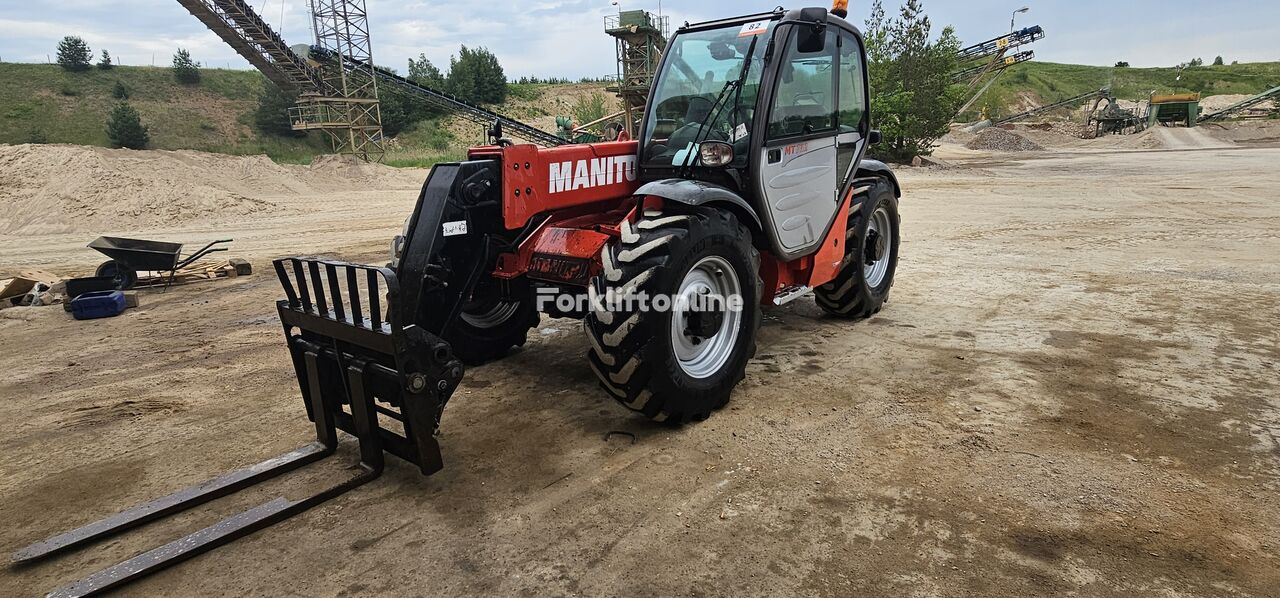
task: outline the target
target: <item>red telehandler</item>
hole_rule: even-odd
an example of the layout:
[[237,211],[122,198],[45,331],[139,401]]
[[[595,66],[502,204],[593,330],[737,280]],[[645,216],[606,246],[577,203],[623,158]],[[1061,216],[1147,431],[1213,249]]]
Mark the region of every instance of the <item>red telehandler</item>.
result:
[[726,403],[754,353],[762,306],[780,305],[813,293],[820,308],[838,317],[865,318],[880,310],[892,285],[899,247],[898,182],[886,165],[862,157],[881,135],[870,127],[864,40],[839,9],[781,10],[681,27],[667,46],[637,140],[542,148],[509,142],[495,123],[488,146],[471,149],[468,161],[435,166],[386,268],[306,258],[286,258],[273,263],[286,297],[277,304],[308,416],[316,425],[317,441],[286,455],[234,472],[25,548],[13,556],[19,563],[39,559],[212,500],[334,453],[341,429],[360,441],[360,473],[304,500],[276,499],[55,591],[55,595],[86,595],[107,590],[285,519],[380,475],[385,451],[412,463],[428,476],[443,467],[436,435],[445,405],[463,378],[463,364],[495,360],[523,343],[542,312],[581,319],[589,346],[586,357],[605,391],[628,408],[656,421],[680,423],[703,419]]

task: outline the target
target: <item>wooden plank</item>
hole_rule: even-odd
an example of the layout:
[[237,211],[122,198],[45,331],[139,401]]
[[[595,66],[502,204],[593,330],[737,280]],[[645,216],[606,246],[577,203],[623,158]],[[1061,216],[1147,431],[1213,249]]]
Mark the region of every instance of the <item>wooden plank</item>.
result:
[[60,281],[61,277],[44,271],[28,269],[19,271],[16,277],[4,281],[0,286],[0,300],[26,295],[38,282],[51,286]]

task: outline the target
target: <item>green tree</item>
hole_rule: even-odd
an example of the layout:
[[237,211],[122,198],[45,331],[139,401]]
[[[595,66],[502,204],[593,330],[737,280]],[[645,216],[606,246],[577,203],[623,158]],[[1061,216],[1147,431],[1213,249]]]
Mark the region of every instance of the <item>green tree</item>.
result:
[[1130,63],[1126,61],[1118,61],[1120,62],[1116,62],[1114,66],[1117,68],[1126,68],[1130,67]]
[[1187,63],[1189,67],[1199,67],[1204,65],[1203,60],[1198,57],[1193,59],[1188,63]]
[[607,114],[607,99],[603,93],[599,92],[594,92],[587,96],[579,98],[571,108],[571,112],[575,119],[577,125],[583,125],[604,118]]
[[112,146],[117,148],[144,149],[149,141],[149,132],[147,127],[141,123],[140,113],[126,102],[122,101],[113,108],[107,123],[107,134]]
[[409,58],[408,63],[408,79],[426,87],[442,91],[445,87],[445,75],[427,59],[424,54],[420,53],[418,59]]
[[395,137],[416,122],[410,115],[412,108],[409,107],[411,100],[401,93],[381,93],[379,108],[384,137]]
[[88,44],[81,38],[77,36],[65,36],[59,44],[57,51],[57,62],[64,70],[73,71],[83,71],[89,69],[92,52]]
[[200,72],[200,63],[193,60],[189,52],[185,49],[179,48],[173,57],[172,68],[175,79],[179,83],[191,85],[199,83],[201,75]]
[[108,70],[114,67],[112,60],[107,50],[103,49],[101,53],[101,58],[97,64],[97,68],[104,70]]
[[1215,66],[1222,66],[1226,63],[1225,62],[1223,57],[1219,55],[1214,59],[1213,64]]
[[300,137],[305,135],[305,131],[294,131],[288,113],[288,109],[297,105],[297,94],[283,90],[268,80],[263,78],[263,88],[258,100],[258,105],[254,113],[254,122],[257,129],[267,134],[292,137]]
[[962,101],[962,88],[951,84],[950,74],[955,70],[960,43],[951,27],[944,28],[937,40],[931,40],[932,25],[919,0],[907,0],[893,20],[886,17],[881,0],[874,0],[871,16],[867,19],[865,38],[867,47],[873,123],[883,132],[883,142],[869,149],[874,157],[896,161],[908,161],[917,156],[930,154],[935,142],[949,131],[949,125]]
[[496,57],[484,47],[472,50],[462,45],[458,57],[451,57],[450,68],[446,81],[447,91],[464,100],[476,103],[500,103],[505,100],[507,91],[506,78],[502,68]]
[[115,99],[122,100],[127,100],[129,97],[129,92],[125,85],[120,81],[116,81],[113,87],[112,94]]

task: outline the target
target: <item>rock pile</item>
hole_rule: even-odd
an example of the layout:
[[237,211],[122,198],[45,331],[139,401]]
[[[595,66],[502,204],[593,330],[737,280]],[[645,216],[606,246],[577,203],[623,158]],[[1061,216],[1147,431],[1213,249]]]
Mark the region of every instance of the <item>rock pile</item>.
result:
[[997,127],[992,127],[983,130],[973,139],[964,146],[970,149],[1007,152],[1032,151],[1043,151],[1043,147],[1016,133]]

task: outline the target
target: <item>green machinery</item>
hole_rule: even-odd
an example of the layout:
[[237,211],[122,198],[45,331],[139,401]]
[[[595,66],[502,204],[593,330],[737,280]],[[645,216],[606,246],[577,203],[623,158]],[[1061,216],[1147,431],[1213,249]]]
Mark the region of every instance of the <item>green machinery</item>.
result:
[[1183,124],[1188,127],[1194,127],[1199,119],[1199,109],[1200,93],[1184,93],[1180,94],[1156,95],[1150,96],[1147,126]]

